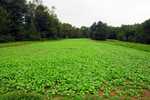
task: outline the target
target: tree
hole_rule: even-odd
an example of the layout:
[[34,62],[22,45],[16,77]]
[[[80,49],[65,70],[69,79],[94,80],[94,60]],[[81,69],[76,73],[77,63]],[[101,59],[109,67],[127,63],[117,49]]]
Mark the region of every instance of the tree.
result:
[[56,38],[58,37],[59,29],[59,21],[57,17],[54,13],[55,12],[52,12],[46,7],[42,5],[38,5],[35,11],[35,25],[37,30],[41,35],[42,38]]
[[83,25],[80,29],[81,33],[81,37],[88,38],[89,36],[89,28],[84,26]]
[[14,36],[13,38],[12,35],[10,33],[10,17],[7,11],[5,11],[7,10],[1,7],[0,8],[0,42],[5,42],[9,41],[14,40]]
[[5,9],[1,7],[0,8],[0,34],[4,34],[9,32],[8,29],[8,27],[10,23],[9,19],[9,15]]
[[72,37],[70,35],[72,32],[72,25],[67,23],[63,23],[62,25],[61,23],[61,37],[63,38],[67,38]]
[[90,28],[90,38],[98,40],[105,40],[108,32],[107,24],[104,23],[100,21],[98,23],[94,23]]
[[148,20],[147,20],[141,25],[143,25],[144,35],[143,34],[144,38],[144,41],[145,43],[149,43],[150,45],[150,19]]
[[10,16],[9,15],[11,25],[10,23],[9,25],[11,26],[9,27],[10,31],[9,32],[14,36],[16,40],[20,39],[20,34],[23,30],[24,25],[24,21],[26,9],[26,0],[1,0],[0,2],[0,6],[7,10],[7,12]]
[[107,32],[108,30],[107,37],[109,39],[117,39],[117,32],[118,28],[116,27],[111,26],[107,26]]
[[27,11],[25,15],[25,23],[24,27],[25,37],[26,40],[37,40],[41,39],[40,34],[37,30],[35,24],[35,12],[37,5],[36,6],[35,2],[31,2],[31,0],[27,5]]

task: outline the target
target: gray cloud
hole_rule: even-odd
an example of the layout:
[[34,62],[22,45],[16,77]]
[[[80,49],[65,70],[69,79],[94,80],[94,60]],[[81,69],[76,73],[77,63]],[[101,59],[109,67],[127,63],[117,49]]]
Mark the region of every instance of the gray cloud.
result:
[[80,26],[83,25],[88,26],[92,24],[93,22],[98,21],[100,20],[109,24],[110,25],[118,26],[122,24],[129,24],[140,23],[145,20],[149,18],[150,18],[150,0],[43,0],[43,3],[49,7],[54,6],[56,7],[56,12],[58,16],[59,19],[63,22],[67,22],[72,24],[76,26]]

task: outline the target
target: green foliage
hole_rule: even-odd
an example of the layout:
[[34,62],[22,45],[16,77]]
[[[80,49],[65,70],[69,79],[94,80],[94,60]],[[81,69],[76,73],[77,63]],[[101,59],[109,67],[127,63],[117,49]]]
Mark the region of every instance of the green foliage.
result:
[[119,41],[119,42],[116,40],[109,40],[105,42],[112,44],[126,47],[135,49],[145,51],[150,52],[150,46],[147,44],[141,44],[143,45],[140,44],[127,42],[123,42]]
[[44,100],[44,97],[40,95],[38,95],[34,93],[23,93],[19,91],[14,91],[16,92],[6,94],[4,95],[0,95],[0,99],[3,100]]
[[82,34],[82,37],[84,37],[88,38],[89,36],[89,28],[84,26],[83,25],[80,29]]
[[[12,44],[0,44],[1,48],[0,49],[0,95],[10,93],[16,91],[23,91],[23,93],[31,93],[35,92],[44,95],[52,96],[55,95],[65,95],[74,96],[78,95],[83,96],[90,94],[98,95],[100,90],[103,90],[105,96],[110,96],[111,91],[116,91],[116,95],[119,96],[127,95],[128,96],[139,96],[143,89],[150,89],[150,79],[149,75],[150,71],[150,52],[144,51],[136,48],[145,46],[141,44],[135,44],[130,47],[117,45],[123,42],[112,42],[112,44],[109,42],[99,42],[86,39],[74,39],[70,40],[52,41],[42,42],[32,42],[24,44],[19,43],[17,44],[13,43],[13,47],[9,46]],[[145,48],[149,48],[148,44]]]
[[101,22],[95,23],[90,27],[90,38],[97,40],[113,39],[116,39],[124,41],[136,42],[145,43],[149,44],[150,42],[150,20],[147,20],[141,24],[127,25],[123,25],[120,27],[116,27],[108,26],[105,24]]
[[9,21],[9,16],[7,12],[4,8],[0,7],[0,34],[9,32],[7,30],[7,28],[10,22]]
[[93,39],[100,40],[104,40],[108,37],[106,37],[108,32],[108,28],[107,25],[100,21],[97,23],[95,23],[91,26],[90,31],[90,37]]
[[[22,30],[24,22],[24,18],[23,18],[26,11],[26,0],[3,0],[5,1],[3,6],[2,4],[2,8],[3,7],[8,10],[6,11],[8,12],[10,16],[11,22],[10,27],[11,25],[10,32],[13,33],[15,35],[19,34]],[[17,35],[16,38],[17,40]]]
[[75,27],[70,24],[66,23],[62,23],[64,24],[61,24],[60,30],[61,28],[61,33],[60,33],[62,38],[75,38],[86,37],[82,35],[84,34],[80,31],[80,29]]
[[2,7],[0,7],[0,42],[5,42],[10,41],[15,39],[12,37],[12,34],[9,34],[10,28],[10,18],[8,12]]
[[146,20],[143,24],[144,34],[145,32],[144,37],[145,41],[143,42],[148,43],[150,44],[150,19],[148,20]]
[[72,38],[85,37],[83,33],[81,32],[80,28],[77,28],[69,24],[61,23],[57,17],[57,16],[55,13],[55,7],[53,7],[50,9],[49,9],[44,5],[41,2],[41,0],[32,0],[27,3],[26,0],[10,0],[12,1],[6,0],[1,0],[0,3],[0,34],[2,34],[0,37],[0,42],[16,41],[27,40],[36,40],[49,39],[68,38]]
[[146,21],[140,24],[128,25],[122,25],[121,27],[117,27],[109,26],[107,24],[100,21],[90,26],[92,27],[87,27],[83,26],[80,28],[78,28],[67,23],[61,23],[57,17],[55,13],[55,6],[50,9],[46,6],[42,4],[42,0],[32,0],[28,2],[25,0],[10,0],[12,1],[6,0],[1,0],[0,3],[0,42],[18,41],[27,40],[44,40],[51,39],[72,38],[89,38],[97,40],[116,39],[124,41],[137,42],[150,44],[150,20],[146,20]]

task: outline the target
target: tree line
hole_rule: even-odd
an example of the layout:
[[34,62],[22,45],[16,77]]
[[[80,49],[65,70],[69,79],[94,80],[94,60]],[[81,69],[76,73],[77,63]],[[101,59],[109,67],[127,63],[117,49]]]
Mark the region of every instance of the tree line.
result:
[[70,38],[76,38],[83,37],[80,28],[70,25],[72,24],[64,23],[60,22],[56,15],[54,11],[55,10],[55,6],[50,9],[42,4],[40,0],[31,0],[28,2],[25,0],[0,0],[0,42],[16,41],[27,40],[40,40],[51,39]]
[[120,27],[116,27],[110,26],[105,23],[101,21],[93,23],[94,24],[89,27],[81,26],[83,27],[79,28],[71,25],[72,24],[67,23],[63,23],[58,19],[56,14],[55,13],[55,6],[50,9],[41,3],[41,0],[31,0],[28,2],[25,0],[0,0],[0,42],[18,41],[35,40],[55,39],[72,38],[90,38],[95,40],[99,40],[114,39],[125,41],[138,42],[150,44],[150,20],[146,20],[146,21],[140,24],[128,25],[123,25]]
[[117,27],[109,26],[107,24],[100,21],[96,23],[95,23],[89,28],[90,38],[93,39],[98,40],[115,39],[123,41],[136,42],[144,43],[149,44],[150,44],[150,19],[148,20],[147,20],[140,24],[128,25],[122,25],[121,27]]

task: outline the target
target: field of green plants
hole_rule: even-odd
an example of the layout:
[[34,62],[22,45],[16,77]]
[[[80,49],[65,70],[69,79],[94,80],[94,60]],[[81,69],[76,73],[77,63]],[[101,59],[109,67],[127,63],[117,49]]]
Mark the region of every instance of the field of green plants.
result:
[[50,95],[68,96],[74,96],[78,95],[83,96],[90,94],[102,96],[138,96],[142,95],[143,91],[150,90],[150,45],[146,45],[133,43],[129,43],[116,41],[95,41],[87,39],[68,39],[64,40],[54,41],[32,42],[24,42],[12,43],[0,44],[0,95],[3,95],[14,92],[33,93],[37,93],[41,95],[45,95],[52,96]]

